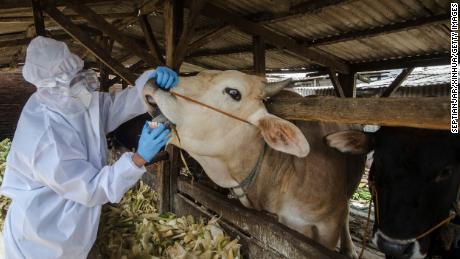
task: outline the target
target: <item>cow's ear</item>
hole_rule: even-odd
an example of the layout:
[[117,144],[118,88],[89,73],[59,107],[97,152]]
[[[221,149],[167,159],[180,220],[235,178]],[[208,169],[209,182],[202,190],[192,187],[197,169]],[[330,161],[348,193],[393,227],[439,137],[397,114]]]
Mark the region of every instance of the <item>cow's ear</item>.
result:
[[301,130],[292,123],[271,114],[265,112],[259,116],[253,117],[253,123],[258,126],[261,132],[264,139],[269,146],[276,150],[297,156],[298,157],[303,157],[307,156],[310,150],[309,144]]
[[338,150],[343,153],[350,154],[366,154],[372,150],[372,136],[361,131],[353,130],[348,130],[346,131],[342,131],[331,134],[325,137],[325,141],[327,145]]

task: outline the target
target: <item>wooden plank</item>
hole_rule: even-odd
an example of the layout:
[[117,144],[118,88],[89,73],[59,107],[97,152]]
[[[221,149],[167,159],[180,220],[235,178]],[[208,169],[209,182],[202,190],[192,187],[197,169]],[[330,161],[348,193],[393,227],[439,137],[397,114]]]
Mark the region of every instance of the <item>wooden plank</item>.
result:
[[389,86],[382,94],[381,97],[388,97],[398,90],[398,89],[414,69],[412,66],[411,68],[407,68],[402,71],[394,80]]
[[435,53],[431,54],[415,56],[399,58],[373,61],[352,64],[351,67],[352,71],[357,72],[370,71],[374,71],[392,69],[397,69],[411,67],[423,67],[427,66],[450,65],[450,53]]
[[331,81],[335,91],[336,95],[336,96],[341,97],[345,97],[345,95],[343,89],[339,80],[338,79],[337,74],[336,76],[336,71],[332,70],[329,70],[329,77]]
[[77,41],[81,43],[84,47],[100,60],[115,73],[121,77],[124,80],[133,86],[137,77],[121,64],[111,57],[105,50],[95,43],[93,39],[74,24],[59,11],[56,7],[52,6],[44,6],[45,12],[61,27]]
[[248,209],[236,202],[231,202],[221,194],[199,183],[190,183],[183,180],[179,180],[178,185],[179,191],[191,197],[205,207],[221,216],[232,225],[244,230],[247,234],[256,239],[266,247],[270,247],[278,253],[287,258],[344,258],[344,257],[325,248],[299,233],[292,230],[280,224],[270,217],[263,213]]
[[231,30],[232,27],[228,25],[225,25],[212,30],[193,42],[188,46],[188,53],[191,53],[203,46],[209,43],[219,39],[221,36],[227,33]]
[[102,17],[96,13],[90,8],[77,2],[71,1],[65,5],[70,8],[78,14],[85,18],[89,22],[97,28],[119,43],[128,50],[151,65],[155,66],[161,63],[161,61],[157,59],[147,51],[139,44],[135,41],[127,37],[119,30],[116,27],[109,23]]
[[450,101],[449,97],[439,97],[381,98],[346,98],[324,97],[316,97],[304,98],[294,93],[284,91],[273,98],[267,106],[270,112],[285,119],[294,120],[308,120],[340,123],[347,124],[373,124],[385,126],[399,126],[421,128],[446,130],[450,129]]
[[360,39],[378,36],[416,28],[423,26],[428,26],[443,23],[450,20],[449,14],[440,14],[431,16],[418,18],[410,20],[393,23],[377,27],[364,29],[365,30],[354,30],[341,34],[333,36],[315,40],[305,43],[305,45],[311,47],[323,45],[332,44],[359,39]]
[[31,0],[32,2],[33,15],[34,19],[34,24],[37,37],[38,36],[45,36],[46,30],[45,32],[45,27],[43,13],[41,6],[40,0]]
[[207,2],[205,7],[203,9],[203,14],[207,16],[234,26],[243,32],[252,35],[261,36],[266,42],[286,51],[294,55],[305,59],[311,62],[325,67],[329,67],[339,72],[345,73],[349,73],[349,67],[346,63],[331,55],[306,48],[293,39],[276,33],[241,16],[230,12],[217,6],[211,2]]
[[154,34],[153,30],[148,19],[148,15],[140,15],[138,18],[139,23],[142,30],[148,46],[150,50],[150,52],[156,59],[161,61],[161,64],[164,64],[165,62],[161,49]]
[[265,77],[266,66],[265,53],[265,41],[259,36],[253,36],[253,62],[254,70],[255,74],[261,76]]
[[[225,219],[221,218],[218,223],[223,228],[225,232],[233,238],[239,238],[239,242],[242,246],[240,250],[242,258],[252,258],[275,259],[288,259],[275,251],[269,247],[266,247],[261,243],[242,232],[233,226],[228,222]],[[209,219],[216,215],[195,203],[187,197],[179,193],[174,196],[175,209],[175,213],[180,216],[192,215],[196,218],[202,218]]]
[[191,0],[188,17],[186,25],[182,31],[180,38],[175,49],[174,57],[175,61],[175,67],[179,68],[181,65],[187,52],[188,45],[190,40],[190,37],[194,31],[199,16],[201,11],[204,6],[205,2],[204,0]]

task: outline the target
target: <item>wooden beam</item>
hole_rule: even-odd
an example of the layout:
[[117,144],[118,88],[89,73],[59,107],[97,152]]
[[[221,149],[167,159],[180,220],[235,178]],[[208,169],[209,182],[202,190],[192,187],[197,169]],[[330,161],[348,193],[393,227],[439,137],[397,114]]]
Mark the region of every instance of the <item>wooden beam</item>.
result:
[[[182,33],[183,20],[184,14],[184,2],[181,0],[165,0],[163,7],[164,26],[165,39],[166,65],[179,72],[179,67],[176,61],[176,48],[179,38]],[[169,211],[174,211],[174,196],[177,192],[177,178],[180,168],[179,150],[173,146],[169,145],[166,149],[170,156],[169,161],[164,164],[161,171],[165,180],[162,188],[166,188],[167,190],[162,192],[167,196],[159,197],[159,199],[163,199],[163,203],[165,204],[169,201],[169,207]]]
[[349,67],[346,63],[331,55],[314,50],[306,48],[293,39],[276,33],[256,23],[250,21],[239,15],[230,12],[222,8],[217,6],[213,3],[207,2],[205,7],[203,9],[203,14],[207,16],[234,26],[243,32],[248,34],[262,37],[266,42],[275,46],[287,52],[304,59],[309,62],[315,63],[325,67],[329,67],[339,72],[345,73],[349,73]]
[[232,27],[228,25],[225,25],[212,30],[190,44],[188,48],[188,53],[192,53],[196,50],[205,45],[220,38],[223,35],[227,33],[231,30]]
[[270,112],[285,119],[292,120],[303,120],[332,122],[344,124],[366,124],[388,126],[397,126],[421,128],[446,130],[450,129],[450,97],[432,97],[388,98],[352,98],[318,97],[304,98],[292,92],[284,91],[282,93],[272,98],[267,107]]
[[44,6],[45,12],[61,27],[70,35],[77,41],[81,43],[84,47],[100,60],[108,67],[117,74],[124,80],[133,86],[137,77],[121,64],[111,57],[105,50],[95,43],[93,39],[74,24],[61,12],[55,7],[51,5],[52,6]]
[[450,53],[435,53],[433,54],[423,55],[391,59],[381,60],[359,63],[351,64],[351,69],[356,72],[371,71],[385,70],[392,69],[398,69],[410,67],[420,67],[431,66],[446,65],[450,65]]
[[331,81],[335,91],[337,97],[345,97],[345,95],[343,89],[336,73],[337,72],[333,70],[329,70],[329,77]]
[[181,65],[187,52],[188,44],[189,46],[190,37],[194,31],[196,25],[201,11],[204,6],[205,2],[204,0],[191,0],[189,11],[187,22],[182,32],[179,40],[175,49],[174,57],[175,67],[180,68]]
[[156,59],[161,61],[161,64],[164,64],[165,62],[163,55],[153,31],[153,30],[148,19],[148,15],[140,15],[138,18],[139,23],[142,30],[148,46],[150,50],[150,52],[155,58]]
[[259,36],[253,36],[253,63],[255,74],[261,76],[265,77],[266,66],[265,55],[265,43],[263,39]]
[[34,24],[37,37],[38,36],[45,36],[46,33],[45,28],[43,13],[41,6],[40,0],[31,0],[32,2],[33,15],[34,19]]
[[411,74],[414,69],[412,66],[411,68],[409,68],[403,69],[403,70],[394,80],[389,86],[382,94],[381,97],[388,97],[398,90],[398,89],[409,75]]
[[97,14],[90,8],[77,2],[72,1],[68,3],[67,2],[67,6],[86,19],[93,25],[100,30],[119,43],[128,50],[151,65],[155,66],[161,63],[161,61],[157,59],[147,51],[138,43],[123,35],[123,33],[114,26],[106,21],[104,18]]
[[427,17],[417,18],[416,19],[398,22],[381,26],[362,30],[356,30],[350,31],[345,33],[324,38],[318,39],[305,43],[306,46],[311,47],[322,45],[333,44],[342,42],[384,35],[386,34],[393,33],[405,30],[409,30],[415,28],[443,23],[450,20],[449,14],[441,14]]

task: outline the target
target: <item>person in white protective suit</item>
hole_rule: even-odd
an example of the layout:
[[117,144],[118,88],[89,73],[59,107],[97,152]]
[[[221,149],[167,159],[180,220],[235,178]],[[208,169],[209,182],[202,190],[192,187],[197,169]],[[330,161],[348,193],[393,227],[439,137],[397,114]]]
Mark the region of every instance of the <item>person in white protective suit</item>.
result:
[[126,191],[137,182],[145,171],[144,164],[151,159],[169,140],[168,131],[163,124],[153,130],[146,125],[142,131],[137,153],[124,153],[120,159],[111,165],[107,165],[107,153],[106,134],[118,127],[122,123],[146,111],[140,96],[143,86],[149,78],[156,78],[158,87],[168,90],[178,82],[177,74],[168,68],[147,71],[136,80],[135,87],[126,89],[113,95],[94,91],[98,85],[94,72],[82,70],[84,61],[70,52],[65,43],[42,37],[36,37],[28,46],[23,73],[25,79],[36,86],[37,90],[29,99],[22,111],[13,140],[1,189],[2,193],[12,199],[4,226],[4,236],[6,259],[31,258],[47,259],[52,258],[86,258],[95,241],[101,212],[101,205],[110,202],[114,203],[119,202]]

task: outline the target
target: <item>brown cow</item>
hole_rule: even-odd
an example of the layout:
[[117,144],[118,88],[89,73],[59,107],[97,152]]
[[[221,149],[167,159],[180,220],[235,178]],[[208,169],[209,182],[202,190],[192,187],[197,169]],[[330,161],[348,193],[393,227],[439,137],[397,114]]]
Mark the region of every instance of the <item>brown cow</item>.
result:
[[346,128],[338,125],[313,122],[298,122],[294,124],[268,113],[264,105],[263,100],[281,90],[287,83],[267,85],[262,78],[235,71],[205,71],[193,77],[181,77],[179,84],[173,91],[231,114],[250,123],[246,123],[167,92],[148,84],[144,89],[145,102],[152,112],[152,103],[156,103],[164,115],[175,125],[179,139],[175,134],[170,143],[185,150],[200,163],[209,177],[218,185],[224,188],[232,188],[244,206],[259,210],[264,210],[277,215],[280,222],[333,250],[342,236],[342,252],[351,257],[356,257],[348,228],[348,201],[360,179],[364,166],[364,156],[350,158],[326,146],[322,140],[325,135]]

